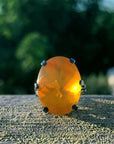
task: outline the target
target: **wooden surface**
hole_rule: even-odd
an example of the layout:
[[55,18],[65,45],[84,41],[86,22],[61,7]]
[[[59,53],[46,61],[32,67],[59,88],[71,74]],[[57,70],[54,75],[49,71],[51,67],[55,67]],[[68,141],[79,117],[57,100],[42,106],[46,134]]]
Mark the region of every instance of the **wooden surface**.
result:
[[0,95],[0,144],[2,143],[7,144],[14,143],[12,144],[23,143],[28,143],[35,144],[33,143],[52,144],[58,144],[81,143],[79,144],[86,143],[84,144],[94,143],[101,144],[99,143],[113,144],[114,142],[114,138],[113,140],[114,134],[114,96],[108,95],[82,95],[78,104],[78,109],[77,111],[73,111],[70,113],[66,115],[62,116],[58,116],[47,113],[42,112],[42,107],[38,98],[34,95]]

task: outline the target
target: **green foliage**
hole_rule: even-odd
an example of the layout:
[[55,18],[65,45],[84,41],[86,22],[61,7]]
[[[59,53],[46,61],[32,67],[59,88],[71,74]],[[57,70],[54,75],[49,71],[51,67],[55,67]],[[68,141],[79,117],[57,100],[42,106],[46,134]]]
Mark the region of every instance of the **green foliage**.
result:
[[[51,57],[59,55],[68,57],[72,57],[76,59],[78,67],[81,73],[90,76],[87,78],[91,83],[95,83],[93,82],[90,77],[95,80],[97,84],[92,84],[96,87],[100,87],[101,91],[97,90],[91,89],[91,85],[87,84],[90,88],[90,93],[104,93],[103,87],[103,83],[99,85],[103,76],[93,76],[89,75],[93,72],[98,74],[101,71],[106,74],[107,69],[113,66],[114,40],[114,12],[110,13],[100,10],[98,1],[94,0],[87,1],[73,0],[0,0],[0,93],[32,93],[33,89],[32,85],[36,79],[37,74],[40,67],[40,64],[43,59],[47,59]],[[79,8],[79,5],[82,6],[82,9]]]
[[17,59],[19,59],[21,63],[21,68],[22,66],[23,71],[29,72],[36,68],[36,67],[39,68],[40,64],[43,59],[47,59],[47,54],[50,48],[49,45],[47,38],[36,32],[32,33],[31,33],[27,35],[26,35],[20,43],[17,49],[16,53]]
[[111,94],[111,90],[108,85],[107,78],[103,73],[100,73],[97,75],[93,73],[88,76],[84,76],[84,78],[86,82],[87,90],[87,94]]
[[20,9],[21,9],[20,5],[20,1],[18,0],[10,0],[12,1],[6,0],[2,0],[0,4],[1,6],[2,11],[0,15],[0,28],[1,26],[0,31],[2,36],[3,36],[7,39],[14,39],[14,37],[18,37],[22,29],[23,23],[22,19],[21,18]]

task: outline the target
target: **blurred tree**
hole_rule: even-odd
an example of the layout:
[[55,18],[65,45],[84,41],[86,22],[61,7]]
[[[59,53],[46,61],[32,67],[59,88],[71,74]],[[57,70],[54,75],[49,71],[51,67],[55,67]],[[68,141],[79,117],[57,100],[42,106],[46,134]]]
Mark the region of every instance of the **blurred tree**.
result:
[[32,33],[31,33],[27,35],[26,35],[20,43],[17,49],[16,54],[17,58],[20,60],[21,64],[21,66],[23,70],[24,71],[28,72],[36,68],[40,68],[39,65],[43,59],[47,59],[47,53],[48,53],[50,48],[49,45],[47,38],[43,36],[36,32]]
[[86,80],[87,88],[87,92],[85,93],[90,94],[111,94],[110,87],[109,88],[107,78],[103,73],[99,73],[97,76],[95,73],[91,73],[88,77],[84,77],[86,78],[85,82]]
[[98,69],[99,71],[103,70],[102,71],[106,72],[107,68],[109,68],[113,66],[114,66],[113,59],[114,47],[113,49],[114,43],[114,13],[103,12],[102,11],[98,17],[97,16],[96,22],[96,26],[94,26],[95,37],[100,44],[100,55],[99,57],[100,61]]
[[93,72],[98,74],[101,70],[104,74],[109,67],[113,66],[114,40],[114,13],[105,12],[100,10],[98,0],[39,0],[0,0],[0,93],[31,93],[32,91],[31,85],[36,78],[37,73],[39,69],[41,60],[50,58],[57,55],[61,55],[75,58],[79,69],[82,74],[89,74]]
[[[16,56],[19,61],[19,67],[20,67],[23,74],[23,82],[22,81],[20,84],[22,85],[22,83],[24,84],[23,85],[26,88],[28,92],[33,90],[33,87],[31,87],[30,83],[33,84],[33,80],[37,78],[36,76],[37,76],[38,71],[40,67],[40,64],[42,60],[47,59],[48,55],[49,52],[51,47],[49,47],[48,39],[40,34],[36,32],[32,32],[34,33],[31,33],[25,36],[21,42],[20,43],[18,47],[16,52]],[[32,74],[32,78],[31,76]]]

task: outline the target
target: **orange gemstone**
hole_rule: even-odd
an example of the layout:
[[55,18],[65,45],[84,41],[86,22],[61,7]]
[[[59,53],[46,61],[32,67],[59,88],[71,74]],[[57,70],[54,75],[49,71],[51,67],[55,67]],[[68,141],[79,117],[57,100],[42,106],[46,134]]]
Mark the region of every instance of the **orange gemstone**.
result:
[[77,104],[80,98],[81,91],[81,87],[79,83],[79,82],[81,79],[80,74],[75,64],[70,62],[71,61],[67,58],[58,56],[59,57],[54,57],[48,60],[45,66],[42,66],[39,72],[37,82],[39,86],[38,90],[38,94],[40,101],[43,106],[43,107],[47,107],[50,113],[57,115],[62,115],[70,113],[72,110],[72,106]]

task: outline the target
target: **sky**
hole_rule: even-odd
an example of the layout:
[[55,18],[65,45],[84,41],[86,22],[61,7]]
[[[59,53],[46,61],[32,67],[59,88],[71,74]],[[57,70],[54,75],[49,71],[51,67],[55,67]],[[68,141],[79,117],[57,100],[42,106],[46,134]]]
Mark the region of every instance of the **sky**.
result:
[[102,9],[105,10],[105,9],[109,11],[113,11],[114,13],[114,0],[103,0],[102,5]]
[[[104,11],[113,12],[114,12],[114,0],[100,0],[98,1],[99,3],[100,9]],[[85,5],[88,4],[88,0],[79,0],[79,3],[77,3],[76,8],[76,10],[83,11],[87,10],[86,9]]]

